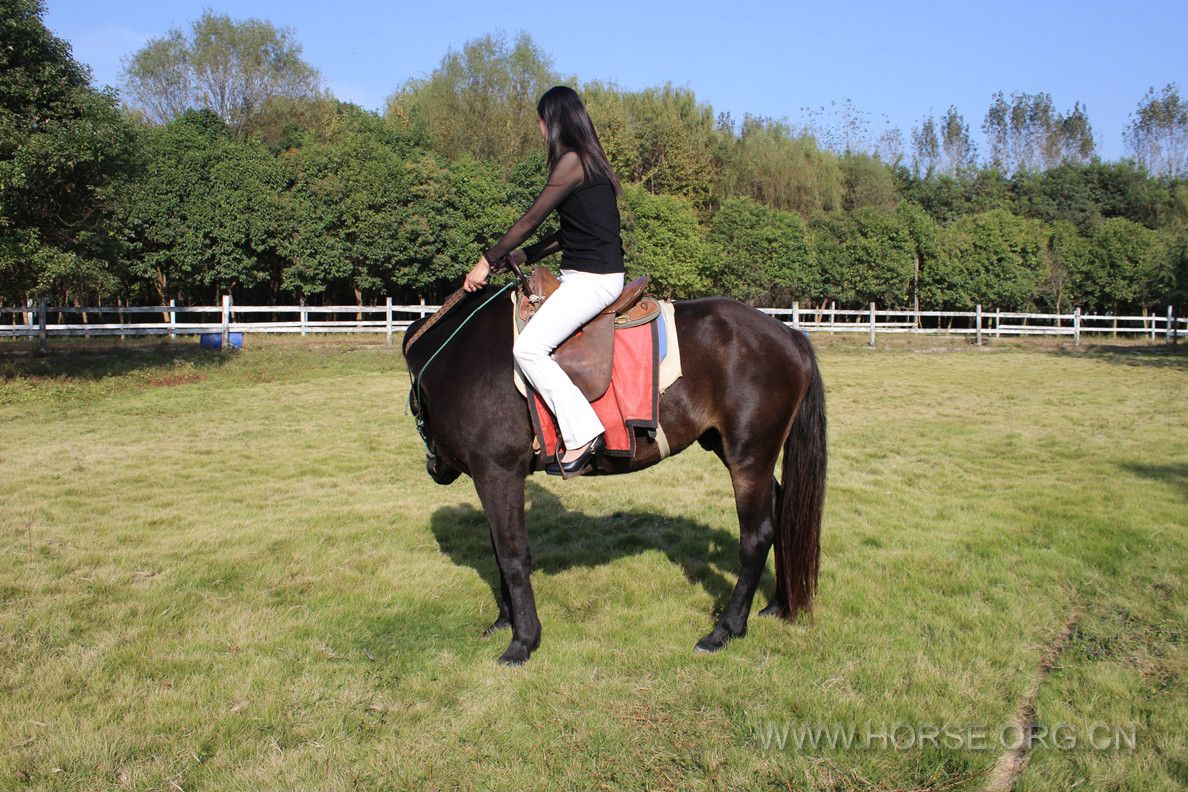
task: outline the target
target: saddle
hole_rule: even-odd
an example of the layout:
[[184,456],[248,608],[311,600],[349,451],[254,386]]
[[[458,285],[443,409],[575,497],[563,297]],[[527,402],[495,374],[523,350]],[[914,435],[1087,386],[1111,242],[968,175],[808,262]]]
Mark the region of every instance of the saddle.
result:
[[[629,328],[655,320],[660,314],[659,302],[644,293],[650,281],[646,274],[625,285],[619,297],[596,316],[572,334],[553,351],[552,356],[588,400],[595,401],[605,394],[611,382],[615,330]],[[521,328],[529,321],[536,311],[560,285],[560,280],[545,268],[537,267],[527,277],[526,287],[520,287],[517,303],[517,318]]]

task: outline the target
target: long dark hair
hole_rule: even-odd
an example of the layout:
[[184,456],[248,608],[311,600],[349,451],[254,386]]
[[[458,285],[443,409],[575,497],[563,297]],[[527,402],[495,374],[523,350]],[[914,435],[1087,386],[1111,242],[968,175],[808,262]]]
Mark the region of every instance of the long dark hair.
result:
[[621,195],[622,188],[603,150],[593,124],[578,94],[569,86],[558,85],[545,92],[537,103],[537,115],[545,122],[548,144],[548,166],[550,174],[555,164],[566,150],[574,150],[578,155],[587,181],[598,175],[605,176],[611,183],[616,195]]

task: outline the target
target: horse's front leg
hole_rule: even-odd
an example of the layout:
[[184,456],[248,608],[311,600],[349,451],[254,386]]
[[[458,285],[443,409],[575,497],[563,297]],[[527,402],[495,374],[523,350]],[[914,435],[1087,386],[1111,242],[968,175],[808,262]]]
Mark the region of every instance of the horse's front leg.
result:
[[472,476],[490,526],[491,536],[501,576],[504,601],[510,613],[512,637],[508,647],[498,660],[503,664],[518,665],[526,661],[540,643],[541,629],[530,581],[532,563],[525,524],[524,475],[493,464],[480,464],[472,467]]
[[[506,580],[500,570],[499,575],[499,591],[496,595],[496,602],[498,610],[498,615],[494,622],[482,631],[482,638],[486,639],[501,630],[511,627],[511,620],[509,604],[510,596]],[[494,541],[492,537],[492,549],[496,556]]]

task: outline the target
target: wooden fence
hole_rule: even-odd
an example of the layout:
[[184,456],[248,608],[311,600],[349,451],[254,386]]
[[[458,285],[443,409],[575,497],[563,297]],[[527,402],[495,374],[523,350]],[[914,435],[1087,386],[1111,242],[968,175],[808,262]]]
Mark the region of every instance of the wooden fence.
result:
[[[235,332],[292,333],[385,333],[390,344],[394,333],[404,330],[416,317],[428,315],[440,306],[394,304],[390,297],[380,306],[236,306],[228,295],[219,306],[168,306],[102,307],[48,306],[44,300],[24,307],[0,307],[0,337],[39,338],[43,348],[48,338],[62,336],[176,336],[215,333],[223,336]],[[973,335],[979,345],[987,338],[1007,336],[1066,336],[1079,344],[1082,336],[1099,335],[1161,339],[1171,343],[1188,331],[1188,319],[1176,317],[1170,305],[1164,315],[1126,316],[1083,314],[1078,308],[1067,314],[988,311],[979,306],[973,311],[921,311],[880,309],[872,302],[867,309],[839,309],[835,306],[802,308],[795,302],[791,308],[759,308],[806,333],[867,333],[872,347],[878,333],[931,333]],[[280,321],[277,316],[292,316]]]

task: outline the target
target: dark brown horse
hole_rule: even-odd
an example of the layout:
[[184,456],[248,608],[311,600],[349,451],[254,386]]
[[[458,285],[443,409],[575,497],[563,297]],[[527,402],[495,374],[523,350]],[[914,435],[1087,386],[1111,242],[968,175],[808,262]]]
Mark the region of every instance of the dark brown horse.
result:
[[[696,442],[719,456],[731,475],[740,529],[740,574],[728,604],[713,630],[695,645],[699,651],[718,651],[730,638],[742,637],[770,547],[775,544],[777,581],[774,596],[762,613],[792,618],[810,608],[817,581],[820,531],[826,479],[826,422],[823,385],[814,352],[807,338],[772,317],[730,298],[715,297],[674,302],[683,374],[659,399],[659,419],[673,455]],[[525,522],[525,479],[534,469],[531,428],[526,403],[513,384],[511,299],[489,286],[464,296],[404,351],[409,370],[417,380],[410,396],[411,408],[423,425],[429,475],[440,484],[450,484],[463,472],[471,476],[486,514],[501,579],[499,617],[486,632],[511,626],[511,642],[499,661],[519,665],[539,646],[541,631],[530,580],[532,562]],[[591,475],[630,473],[661,461],[657,444],[643,440],[634,459],[598,457]],[[782,484],[775,480],[774,467],[783,448]],[[406,340],[427,320],[421,318],[408,328]]]

